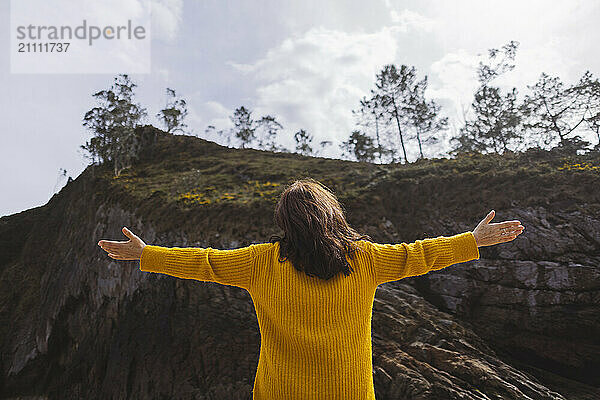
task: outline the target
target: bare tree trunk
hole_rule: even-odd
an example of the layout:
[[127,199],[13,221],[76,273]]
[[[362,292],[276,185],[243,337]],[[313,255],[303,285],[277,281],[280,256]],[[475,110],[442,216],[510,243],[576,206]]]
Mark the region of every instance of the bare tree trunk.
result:
[[416,132],[418,143],[419,144],[420,158],[424,158],[424,156],[422,150],[422,146],[420,138],[419,129],[417,129]]
[[405,162],[406,163],[408,163],[405,147],[402,134],[402,131],[398,115],[398,109],[394,101],[393,106],[394,104],[394,116],[397,123],[401,144],[403,151]]
[[379,130],[378,125],[378,118],[379,117],[375,116],[376,128],[376,136],[378,149],[379,159],[380,163],[382,163],[382,150],[380,140]]

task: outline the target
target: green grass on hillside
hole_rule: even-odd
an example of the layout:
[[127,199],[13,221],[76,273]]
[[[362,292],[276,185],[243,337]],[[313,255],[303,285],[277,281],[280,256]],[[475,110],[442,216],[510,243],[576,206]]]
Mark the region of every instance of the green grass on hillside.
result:
[[417,217],[427,209],[456,210],[455,217],[472,215],[493,208],[538,204],[569,208],[582,206],[600,208],[600,153],[572,156],[566,156],[542,150],[530,150],[524,153],[497,155],[468,154],[454,159],[424,159],[408,164],[376,164],[246,149],[231,149],[192,136],[172,135],[157,130],[158,138],[152,150],[118,177],[114,177],[108,166],[99,168],[102,179],[108,182],[114,192],[121,194],[120,201],[131,201],[148,213],[159,212],[163,216],[167,212],[175,227],[177,219],[198,218],[225,213],[243,221],[245,211],[263,208],[271,213],[281,191],[293,180],[310,176],[322,182],[334,191],[343,205],[352,210],[351,218],[358,222],[367,219],[369,213],[380,210],[382,214],[399,215],[403,213]]

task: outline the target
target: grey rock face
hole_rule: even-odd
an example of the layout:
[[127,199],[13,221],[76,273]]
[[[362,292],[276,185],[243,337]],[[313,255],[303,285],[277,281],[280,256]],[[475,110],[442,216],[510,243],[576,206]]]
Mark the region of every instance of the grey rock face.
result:
[[519,219],[527,229],[515,241],[492,248],[480,248],[481,258],[470,263],[453,266],[421,277],[411,278],[428,300],[473,326],[474,331],[495,347],[505,351],[514,358],[596,387],[600,386],[600,311],[600,216],[584,215],[580,211],[564,212],[541,207],[502,210],[507,219]]
[[392,399],[448,399],[452,398],[477,399],[565,399],[562,395],[545,387],[533,377],[514,368],[499,360],[493,350],[479,337],[469,329],[464,328],[454,317],[440,311],[423,299],[413,287],[400,283],[389,283],[379,286],[375,302],[373,322],[374,330],[374,363],[377,398]]

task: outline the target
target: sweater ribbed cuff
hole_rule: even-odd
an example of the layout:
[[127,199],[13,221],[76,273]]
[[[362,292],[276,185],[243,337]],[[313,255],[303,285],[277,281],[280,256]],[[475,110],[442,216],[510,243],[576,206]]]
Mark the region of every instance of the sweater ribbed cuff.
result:
[[453,248],[454,260],[453,264],[458,263],[469,261],[475,259],[479,259],[480,256],[475,238],[472,232],[469,231],[449,237]]
[[164,271],[166,267],[166,260],[168,249],[164,247],[152,245],[146,245],[143,249],[140,259],[140,270],[147,272],[155,272],[160,273]]

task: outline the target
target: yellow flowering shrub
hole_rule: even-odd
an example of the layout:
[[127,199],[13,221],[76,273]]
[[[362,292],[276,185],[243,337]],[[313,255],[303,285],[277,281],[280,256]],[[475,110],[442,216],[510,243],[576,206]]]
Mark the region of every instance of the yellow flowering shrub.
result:
[[238,190],[219,193],[214,186],[198,187],[179,195],[178,199],[190,204],[208,204],[234,200],[244,203],[248,203],[252,198],[259,198],[275,200],[279,192],[278,188],[282,184],[268,181],[262,182],[256,180],[252,180],[242,184]]
[[593,164],[585,162],[581,163],[574,164],[570,164],[565,162],[563,166],[558,168],[560,170],[600,170],[600,166],[594,166]]

